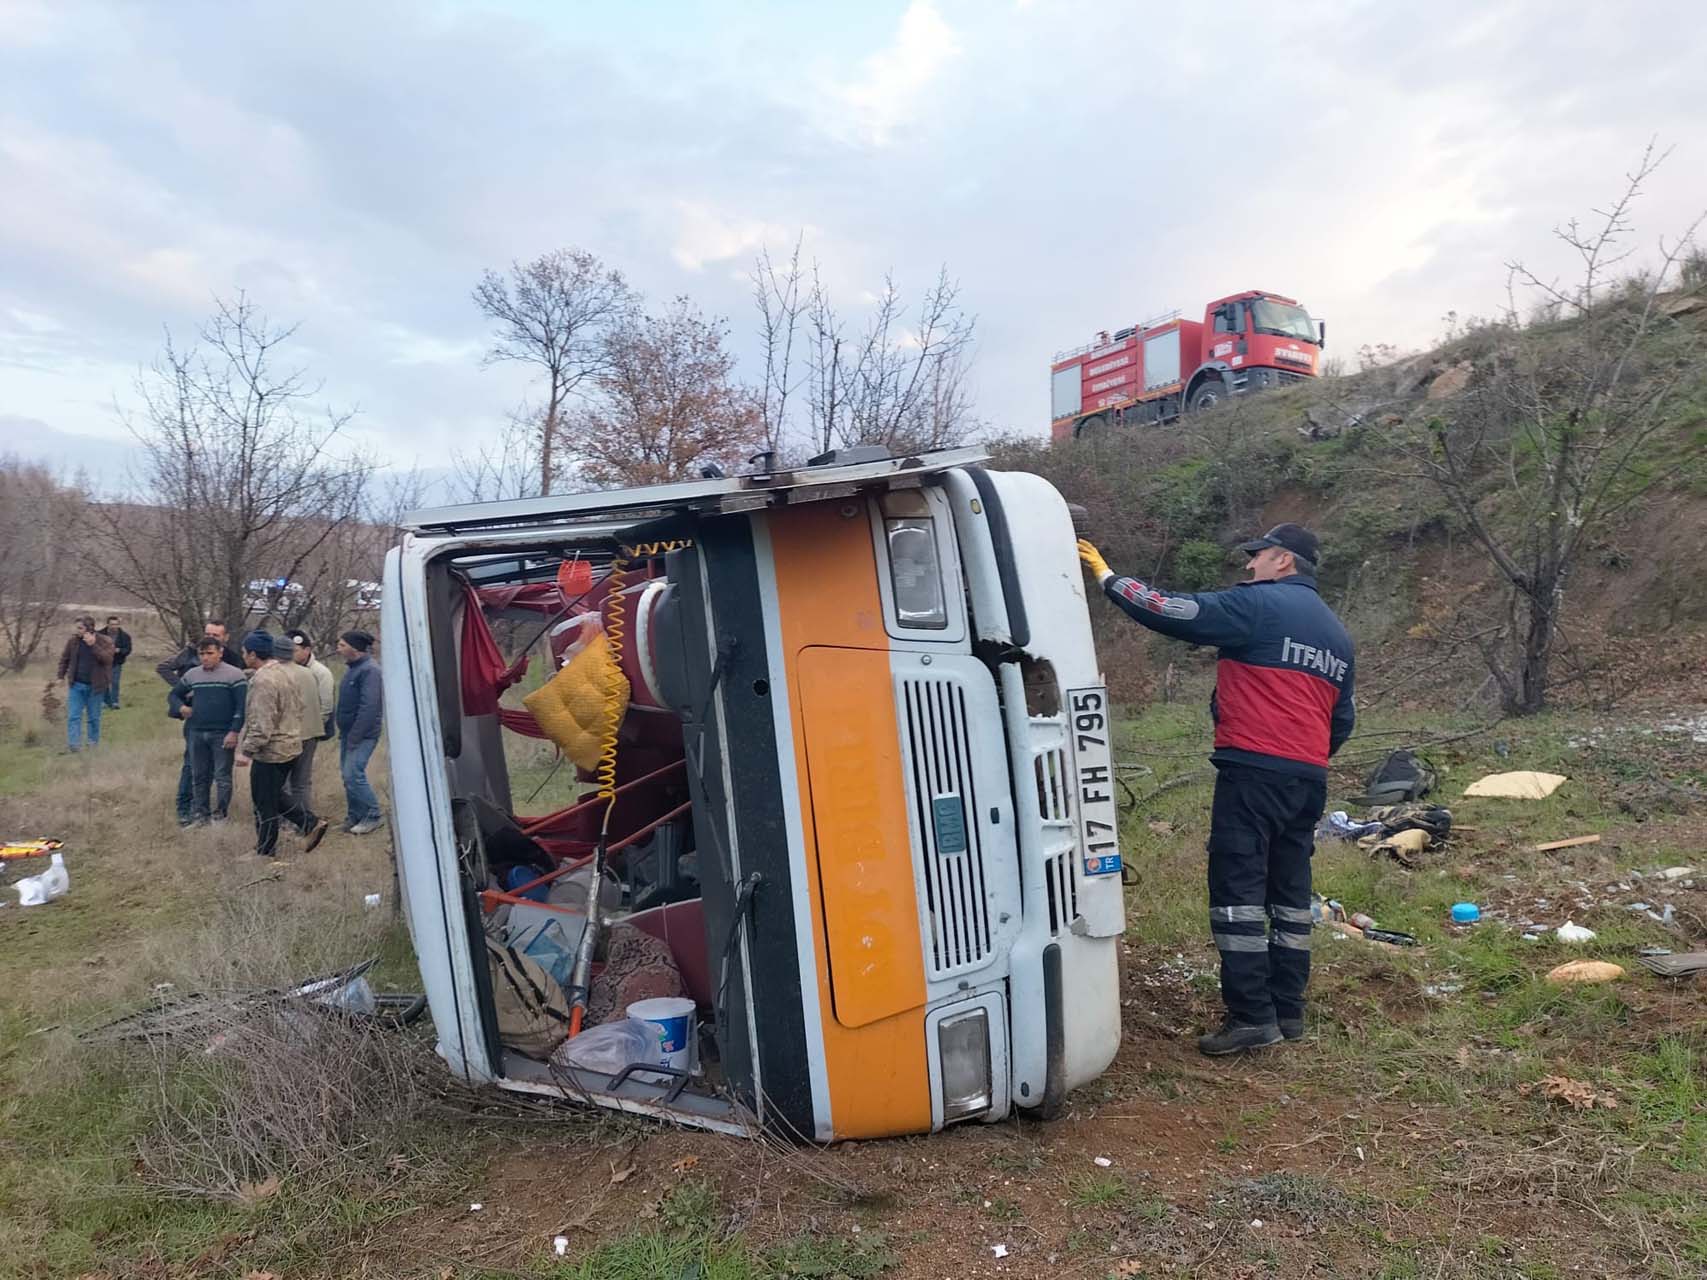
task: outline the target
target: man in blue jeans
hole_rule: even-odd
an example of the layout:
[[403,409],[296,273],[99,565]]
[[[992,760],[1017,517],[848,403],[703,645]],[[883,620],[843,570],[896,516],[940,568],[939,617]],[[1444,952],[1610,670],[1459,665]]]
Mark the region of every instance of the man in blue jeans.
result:
[[190,823],[197,826],[226,821],[233,788],[232,765],[238,738],[244,726],[247,685],[243,672],[224,662],[224,644],[216,637],[205,635],[197,645],[199,664],[184,674],[168,696],[170,712],[184,723],[192,770]]
[[384,823],[378,800],[366,776],[366,768],[380,737],[383,721],[383,695],[379,665],[369,654],[375,638],[368,632],[352,629],[341,634],[336,649],[346,664],[346,672],[338,693],[335,720],[340,737],[340,770],[345,790],[347,813],[342,829],[354,835],[365,835],[378,829]]
[[[192,751],[189,726],[184,722],[184,752],[176,796],[177,819],[181,827],[192,826]],[[170,687],[175,686],[182,677],[199,665],[198,642],[191,642],[176,656],[156,665],[156,672]],[[244,659],[228,644],[228,630],[222,619],[211,619],[204,625],[204,638],[210,637],[219,640],[223,648],[223,662],[240,671],[244,669]],[[168,705],[168,715],[176,719],[176,712]]]
[[67,641],[58,665],[57,678],[68,684],[67,751],[74,752],[81,750],[83,725],[87,720],[87,743],[91,748],[99,744],[102,711],[111,674],[114,652],[113,640],[97,631],[93,617],[78,618],[76,634]]
[[122,626],[118,615],[109,615],[101,632],[113,642],[114,654],[109,686],[104,699],[106,708],[112,710],[120,709],[120,689],[123,667],[132,651],[133,645],[132,637]]

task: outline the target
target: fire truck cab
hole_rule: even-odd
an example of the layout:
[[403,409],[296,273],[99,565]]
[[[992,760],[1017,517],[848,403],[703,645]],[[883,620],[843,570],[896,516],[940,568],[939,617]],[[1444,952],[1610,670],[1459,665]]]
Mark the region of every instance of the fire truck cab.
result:
[[[864,448],[825,456],[795,470],[415,512],[385,563],[382,627],[397,864],[405,908],[443,1059],[462,1078],[740,1134],[762,1130],[814,1142],[926,1132],[1026,1111],[1047,1115],[1112,1062],[1120,1039],[1117,951],[1124,921],[1107,698],[1098,670],[1070,515],[1061,495],[1038,476],[986,470],[976,449],[899,458]],[[522,658],[552,680],[566,677],[575,640],[603,634],[631,692],[615,732],[616,797],[608,830],[613,881],[597,895],[612,938],[626,927],[661,942],[699,1014],[699,1061],[694,1071],[577,1068],[560,1052],[505,1043],[488,944],[507,910],[584,912],[587,903],[552,886],[589,857],[601,807],[591,792],[550,813],[529,813],[516,762],[539,747]]]

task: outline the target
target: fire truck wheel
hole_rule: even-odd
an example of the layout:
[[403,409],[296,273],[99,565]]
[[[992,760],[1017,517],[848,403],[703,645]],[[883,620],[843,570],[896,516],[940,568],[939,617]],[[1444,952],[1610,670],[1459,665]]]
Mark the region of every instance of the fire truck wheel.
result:
[[1225,392],[1224,385],[1219,377],[1212,376],[1205,379],[1192,394],[1189,402],[1188,411],[1194,413],[1208,409],[1223,399]]
[[1085,419],[1080,422],[1076,434],[1078,438],[1097,436],[1106,431],[1108,424],[1106,418],[1100,415],[1096,415]]

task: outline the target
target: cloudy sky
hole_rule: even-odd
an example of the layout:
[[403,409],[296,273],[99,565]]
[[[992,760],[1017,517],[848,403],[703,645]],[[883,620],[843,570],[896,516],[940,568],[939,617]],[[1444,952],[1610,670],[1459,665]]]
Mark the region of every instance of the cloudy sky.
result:
[[692,0],[627,5],[566,0],[235,3],[226,0],[0,0],[0,449],[86,463],[93,437],[124,438],[115,410],[167,327],[187,334],[217,295],[243,288],[277,320],[302,322],[297,352],[335,405],[357,408],[360,440],[395,464],[435,466],[493,429],[527,390],[515,369],[480,369],[485,330],[468,297],[482,269],[568,244],[595,251],[657,301],[682,292],[730,320],[744,356],[754,349],[746,275],[761,246],[784,251],[799,234],[848,309],[889,270],[916,290],[945,262],[978,316],[977,410],[996,427],[1045,432],[1050,352],[1146,315],[1253,286],[1294,295],[1330,324],[1330,355],[1370,342],[1427,345],[1447,311],[1490,311],[1502,296],[1507,257],[1561,267],[1548,228],[1606,198],[1651,135],[1677,147],[1640,212],[1645,242],[1685,223],[1707,200],[1707,27],[1674,4],[1282,2],[1197,6],[1093,0],[864,0],[857,4]]

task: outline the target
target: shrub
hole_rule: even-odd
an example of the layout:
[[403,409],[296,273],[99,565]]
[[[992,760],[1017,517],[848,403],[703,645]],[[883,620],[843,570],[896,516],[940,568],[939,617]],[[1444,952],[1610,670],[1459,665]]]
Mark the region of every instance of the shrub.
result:
[[1173,555],[1172,581],[1167,585],[1181,590],[1194,591],[1216,588],[1223,583],[1228,560],[1227,552],[1217,543],[1196,539],[1185,542]]

